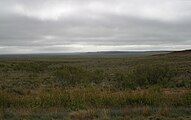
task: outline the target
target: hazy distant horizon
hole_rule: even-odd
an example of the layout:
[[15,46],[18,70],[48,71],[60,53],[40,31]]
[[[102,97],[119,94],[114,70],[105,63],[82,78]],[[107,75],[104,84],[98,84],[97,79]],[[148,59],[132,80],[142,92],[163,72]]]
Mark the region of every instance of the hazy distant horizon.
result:
[[45,55],[50,55],[48,54],[53,55],[72,55],[87,54],[94,54],[99,53],[97,54],[102,53],[117,53],[115,54],[120,53],[145,53],[154,52],[158,53],[156,52],[161,53],[159,52],[164,53],[162,52],[166,53],[178,51],[182,51],[189,50],[191,49],[185,49],[183,50],[159,50],[157,51],[153,50],[155,51],[147,50],[139,50],[123,51],[118,50],[116,51],[112,51],[108,50],[104,51],[91,51],[75,52],[41,52],[33,53],[35,52],[31,53],[0,53],[0,55],[42,55],[40,54]]
[[0,54],[20,54],[53,53],[65,53],[86,52],[109,51],[174,51],[191,49],[191,1],[187,0],[162,0],[158,1],[154,0],[79,0],[12,0],[0,0]]

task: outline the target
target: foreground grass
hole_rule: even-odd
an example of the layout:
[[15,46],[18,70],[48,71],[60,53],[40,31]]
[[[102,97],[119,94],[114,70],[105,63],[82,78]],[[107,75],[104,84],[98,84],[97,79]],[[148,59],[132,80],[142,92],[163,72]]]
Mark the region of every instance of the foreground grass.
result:
[[190,110],[191,102],[191,92],[187,89],[182,90],[162,89],[164,90],[157,89],[153,89],[126,91],[113,91],[105,90],[97,88],[89,88],[85,88],[61,89],[57,89],[39,90],[38,92],[31,94],[18,96],[13,94],[3,93],[0,94],[1,116],[3,118],[20,118],[33,119],[37,118],[44,119],[48,119],[52,118],[57,119],[81,119],[79,120],[88,119],[149,119],[156,119],[161,118],[177,119],[177,117],[187,119],[191,119],[191,108]]
[[178,106],[190,106],[191,104],[191,95],[190,90],[175,91],[169,90],[161,90],[155,89],[127,91],[112,91],[95,87],[83,88],[78,88],[74,87],[76,88],[60,89],[51,89],[35,91],[37,93],[29,93],[25,95],[18,95],[2,92],[0,94],[0,106],[4,108],[12,107],[17,108],[44,108],[57,106],[64,107],[69,110],[76,110],[94,108],[120,108],[124,106],[131,105],[138,105],[157,106],[161,106],[165,105],[177,107]]
[[190,112],[190,108],[178,107],[159,107],[139,106],[127,106],[121,109],[110,109],[106,108],[98,109],[89,109],[74,111],[69,112],[64,109],[59,107],[47,108],[41,109],[43,108],[35,108],[25,109],[27,108],[13,109],[1,110],[1,115],[0,117],[3,119],[29,119],[33,120],[33,119],[37,120],[44,119],[48,120],[52,119],[67,120],[89,120],[93,119],[110,120],[110,119],[119,120],[147,120],[189,120],[191,119]]

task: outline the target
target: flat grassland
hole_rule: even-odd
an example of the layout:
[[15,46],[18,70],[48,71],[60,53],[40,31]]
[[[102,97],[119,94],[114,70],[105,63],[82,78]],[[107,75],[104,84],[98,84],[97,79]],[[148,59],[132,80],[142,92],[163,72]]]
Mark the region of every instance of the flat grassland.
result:
[[112,119],[117,120],[142,120],[146,119],[153,120],[167,120],[191,120],[191,53],[177,53],[173,54],[156,55],[141,57],[98,57],[52,56],[24,57],[16,57],[12,58],[8,57],[0,57],[0,119],[33,119],[37,120],[44,119],[49,120],[53,119],[80,120],[90,120],[95,119],[108,120]]

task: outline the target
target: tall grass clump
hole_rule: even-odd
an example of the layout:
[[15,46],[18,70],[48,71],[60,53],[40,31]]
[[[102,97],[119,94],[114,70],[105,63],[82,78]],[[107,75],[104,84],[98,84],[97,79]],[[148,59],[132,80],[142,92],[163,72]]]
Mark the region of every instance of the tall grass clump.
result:
[[55,77],[56,77],[55,79],[57,80],[58,84],[66,86],[70,85],[69,86],[83,85],[81,86],[93,83],[96,84],[100,84],[107,80],[107,75],[104,70],[100,69],[96,69],[91,71],[89,70],[84,69],[86,68],[81,67],[65,66],[61,67],[63,68],[58,69],[55,73]]
[[1,108],[8,107],[10,106],[11,100],[10,96],[6,93],[0,92],[0,106]]
[[105,79],[106,78],[106,74],[104,70],[100,69],[102,70],[99,69],[97,69],[95,70],[90,73],[88,73],[92,75],[90,77],[92,78],[90,78],[93,83],[98,84],[102,83]]
[[131,79],[128,75],[128,74],[121,73],[117,72],[119,73],[115,73],[113,78],[114,84],[114,85],[117,89],[124,90],[131,89],[135,89],[136,87],[135,81],[132,80],[134,79]]
[[62,68],[56,71],[55,75],[58,83],[62,85],[68,85],[72,86],[78,84],[87,83],[89,79],[89,75],[90,75],[88,71],[80,67],[64,66]]
[[175,75],[176,74],[175,70],[171,69],[170,67],[166,65],[154,64],[148,64],[146,65],[140,65],[136,66],[132,71],[131,70],[129,76],[138,86],[143,87],[151,85],[159,84],[163,86],[169,83]]

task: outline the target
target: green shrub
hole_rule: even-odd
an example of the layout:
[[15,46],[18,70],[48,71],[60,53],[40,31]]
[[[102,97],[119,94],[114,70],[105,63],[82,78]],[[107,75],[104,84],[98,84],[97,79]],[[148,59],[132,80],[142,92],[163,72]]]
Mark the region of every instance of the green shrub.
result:
[[88,71],[80,67],[79,67],[66,66],[62,67],[62,69],[57,70],[55,74],[56,78],[58,83],[62,85],[74,85],[83,83],[87,83],[89,79],[89,75],[90,75]]
[[93,83],[98,84],[102,82],[103,82],[103,81],[106,77],[106,75],[104,71],[105,70],[100,70],[98,69],[96,70],[91,73],[88,74],[91,74],[91,78],[90,78]]
[[136,87],[135,82],[131,80],[133,79],[129,78],[130,77],[126,74],[121,73],[117,73],[113,76],[115,77],[113,78],[115,82],[114,84],[116,88],[123,90],[128,89],[135,89]]
[[151,85],[159,84],[164,85],[171,81],[171,79],[175,76],[176,72],[172,69],[171,70],[168,66],[164,65],[153,65],[147,64],[149,65],[138,65],[135,69],[130,72],[129,77],[136,82],[136,84],[142,87],[142,86]]

